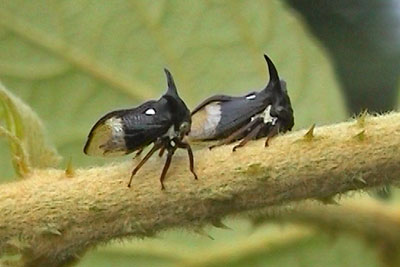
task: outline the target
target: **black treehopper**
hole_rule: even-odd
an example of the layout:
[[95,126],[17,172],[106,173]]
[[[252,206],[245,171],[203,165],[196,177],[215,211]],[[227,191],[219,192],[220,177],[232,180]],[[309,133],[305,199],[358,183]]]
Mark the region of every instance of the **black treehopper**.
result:
[[292,110],[290,99],[287,93],[285,81],[279,79],[278,73],[271,59],[266,55],[264,55],[269,71],[270,80],[264,89],[258,92],[251,92],[244,96],[238,96],[216,95],[208,98],[198,105],[192,112],[192,128],[189,136],[191,140],[220,140],[217,144],[210,147],[211,148],[240,140],[242,141],[232,149],[234,151],[239,147],[244,146],[249,140],[267,137],[265,144],[267,147],[269,139],[281,132],[290,131],[294,125],[293,108]]
[[161,174],[160,180],[162,189],[165,188],[163,182],[171,162],[172,157],[177,148],[181,148],[186,149],[188,153],[190,170],[197,180],[197,176],[194,170],[194,162],[192,148],[182,139],[189,133],[191,126],[191,119],[190,112],[184,102],[179,96],[171,73],[165,68],[168,85],[167,91],[158,101],[152,100],[148,101],[135,108],[113,111],[100,118],[98,122],[94,125],[89,134],[88,139],[84,148],[84,153],[88,155],[107,157],[126,155],[135,151],[140,154],[145,147],[153,143],[153,147],[150,150],[133,170],[127,187],[131,186],[132,179],[138,171],[151,156],[155,152],[160,149],[167,152],[167,158]]

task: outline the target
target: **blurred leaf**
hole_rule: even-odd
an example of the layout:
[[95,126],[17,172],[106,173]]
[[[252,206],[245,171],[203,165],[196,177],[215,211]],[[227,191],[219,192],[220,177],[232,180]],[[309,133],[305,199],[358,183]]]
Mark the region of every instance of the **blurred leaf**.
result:
[[128,266],[191,266],[201,267],[210,266],[322,266],[330,267],[343,266],[361,266],[372,267],[379,266],[376,252],[362,241],[347,235],[336,237],[328,236],[324,234],[298,235],[303,228],[297,228],[293,226],[280,227],[273,224],[268,224],[254,232],[250,232],[250,225],[241,220],[240,222],[227,222],[234,230],[211,229],[210,234],[215,236],[215,240],[210,242],[206,237],[201,237],[191,234],[169,232],[161,235],[163,239],[139,241],[134,241],[126,245],[116,244],[90,252],[77,266],[83,267],[96,266],[117,266],[121,267]]
[[[150,2],[134,1],[79,0],[73,1],[36,0],[0,0],[0,78],[37,112],[51,131],[51,135],[62,155],[80,165],[103,161],[84,156],[82,150],[87,134],[93,123],[103,114],[114,109],[134,106],[145,99],[158,97],[164,91],[165,83],[162,68],[167,65],[173,73],[182,96],[191,107],[213,93],[244,94],[255,88],[262,88],[269,79],[262,53],[268,53],[277,66],[281,77],[287,81],[294,108],[297,128],[341,120],[344,116],[344,110],[331,67],[319,47],[305,30],[301,21],[286,10],[281,1],[191,1],[163,0]],[[0,153],[0,160],[6,160],[5,153]]]
[[3,127],[0,123],[0,135],[5,137],[9,140],[12,156],[11,156],[16,172],[22,176],[26,175],[32,167],[40,168],[53,167],[57,165],[61,159],[53,146],[49,145],[44,132],[44,128],[38,116],[25,104],[21,100],[14,96],[0,83],[0,105],[1,111],[0,121],[4,120],[5,124]]
[[[352,266],[375,267],[380,266],[376,252],[371,247],[367,247],[363,241],[351,236],[341,236],[335,239],[330,238],[324,235],[319,235],[309,239],[302,240],[285,247],[279,247],[266,253],[254,254],[231,263],[229,260],[227,266],[288,266],[317,266],[331,267],[342,266]],[[356,258],[354,255],[358,255]]]

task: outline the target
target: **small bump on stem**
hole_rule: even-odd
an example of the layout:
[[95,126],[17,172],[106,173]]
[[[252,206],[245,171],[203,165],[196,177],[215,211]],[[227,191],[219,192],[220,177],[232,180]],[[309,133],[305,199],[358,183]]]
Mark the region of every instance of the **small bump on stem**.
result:
[[67,164],[65,171],[65,175],[70,178],[74,176],[75,174],[75,169],[73,168],[72,161],[72,157],[70,157]]
[[314,139],[315,135],[314,136],[315,122],[306,133],[304,136],[304,140],[308,141],[312,141],[310,140]]

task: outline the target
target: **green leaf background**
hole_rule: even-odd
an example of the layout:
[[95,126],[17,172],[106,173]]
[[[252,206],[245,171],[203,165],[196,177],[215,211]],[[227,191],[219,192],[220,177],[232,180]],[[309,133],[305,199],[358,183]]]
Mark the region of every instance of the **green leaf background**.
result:
[[[75,167],[106,163],[110,161],[83,156],[82,148],[92,124],[103,114],[117,108],[132,107],[149,98],[157,98],[167,88],[162,68],[167,66],[174,75],[180,94],[191,108],[213,93],[241,94],[264,87],[268,76],[262,53],[267,53],[274,61],[282,78],[286,79],[295,112],[296,129],[307,127],[313,123],[324,124],[339,121],[346,118],[342,99],[328,58],[322,48],[312,37],[299,17],[280,1],[190,1],[164,0],[160,1],[52,0],[0,0],[0,78],[7,88],[30,105],[43,121],[51,140],[65,160],[71,158]],[[297,239],[274,248],[259,242],[263,238],[287,233],[287,228],[271,225],[255,231],[246,220],[231,219],[226,222],[233,230],[206,229],[215,240],[182,231],[169,231],[154,239],[125,241],[100,247],[84,256],[78,266],[172,266],[183,264],[185,259],[221,248],[222,256],[200,266],[245,266],[377,266],[377,256],[367,245],[351,236],[332,237],[320,233]],[[15,179],[8,145],[5,139],[0,141],[0,172],[4,182]],[[259,249],[236,255],[229,254],[229,247],[242,244],[261,244]],[[364,255],[356,258],[350,255]]]

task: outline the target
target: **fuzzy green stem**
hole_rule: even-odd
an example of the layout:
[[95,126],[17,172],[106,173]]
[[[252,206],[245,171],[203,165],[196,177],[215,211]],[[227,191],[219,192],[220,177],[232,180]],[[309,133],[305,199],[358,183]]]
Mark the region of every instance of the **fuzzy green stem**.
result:
[[195,162],[199,180],[195,181],[188,169],[188,162],[185,151],[180,151],[173,160],[166,182],[166,190],[161,192],[158,180],[164,161],[155,157],[139,171],[130,189],[127,184],[133,165],[138,161],[86,169],[75,170],[73,177],[69,177],[62,170],[34,170],[29,179],[0,186],[0,254],[17,248],[23,255],[27,265],[44,264],[55,266],[70,262],[88,247],[116,238],[131,236],[150,236],[159,231],[176,227],[197,227],[217,220],[227,215],[313,198],[326,199],[339,193],[389,184],[399,184],[400,177],[400,114],[391,114],[375,118],[367,116],[364,126],[351,122],[316,128],[312,138],[303,138],[304,130],[273,139],[269,147],[264,148],[264,139],[253,142],[233,153],[231,146],[195,151]]

